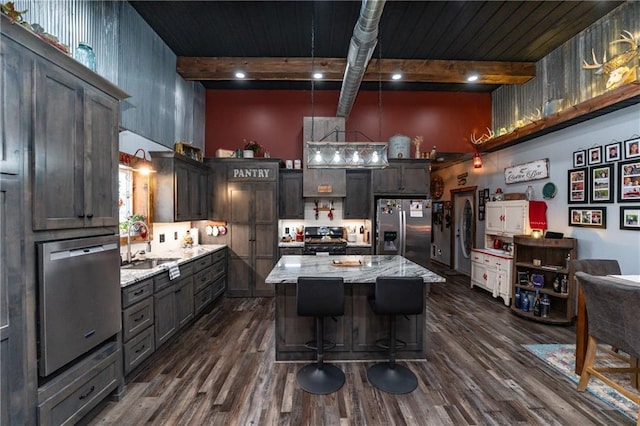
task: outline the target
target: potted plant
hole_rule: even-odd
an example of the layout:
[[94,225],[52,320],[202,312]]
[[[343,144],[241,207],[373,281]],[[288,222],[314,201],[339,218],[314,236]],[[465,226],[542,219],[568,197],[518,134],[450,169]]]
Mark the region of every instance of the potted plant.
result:
[[253,140],[248,141],[244,138],[244,143],[245,143],[244,147],[243,156],[245,158],[251,158],[259,156],[260,151],[261,152],[262,148],[260,144]]

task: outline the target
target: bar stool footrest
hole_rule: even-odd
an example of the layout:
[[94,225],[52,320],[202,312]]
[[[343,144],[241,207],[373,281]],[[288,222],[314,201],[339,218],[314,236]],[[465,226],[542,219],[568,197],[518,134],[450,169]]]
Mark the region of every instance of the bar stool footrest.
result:
[[[376,346],[382,348],[387,349],[391,348],[389,343],[390,339],[388,338],[382,338],[384,339],[380,339],[376,340],[375,344]],[[396,338],[396,343],[395,348],[396,350],[403,349],[407,346],[407,343],[404,341]]]

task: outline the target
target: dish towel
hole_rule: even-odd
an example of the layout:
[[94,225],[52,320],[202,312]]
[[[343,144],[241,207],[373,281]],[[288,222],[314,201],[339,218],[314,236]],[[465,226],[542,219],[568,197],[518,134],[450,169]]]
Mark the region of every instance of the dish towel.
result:
[[547,228],[546,212],[547,208],[546,202],[542,201],[529,201],[529,218],[531,230],[532,229],[546,230]]
[[180,270],[177,262],[170,262],[165,265],[168,267],[169,271],[169,276],[170,280],[172,280],[179,277],[180,275]]

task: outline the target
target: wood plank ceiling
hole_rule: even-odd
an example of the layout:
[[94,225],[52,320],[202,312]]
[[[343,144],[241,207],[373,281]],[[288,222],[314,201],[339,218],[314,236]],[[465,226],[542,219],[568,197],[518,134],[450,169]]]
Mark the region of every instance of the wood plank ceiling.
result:
[[[379,26],[378,44],[361,85],[362,90],[411,90],[490,91],[502,84],[519,84],[535,76],[535,62],[618,6],[623,1],[386,1]],[[325,72],[325,81],[316,81],[315,89],[337,89],[341,85],[349,44],[362,2],[354,1],[130,1],[133,6],[178,57],[177,71],[186,79],[202,81],[206,88],[241,88],[308,89],[312,70]],[[480,80],[472,85],[466,82],[467,75],[473,71],[481,75]],[[248,75],[244,81],[234,80],[234,72],[241,69]],[[391,73],[403,72],[403,81],[391,81]]]

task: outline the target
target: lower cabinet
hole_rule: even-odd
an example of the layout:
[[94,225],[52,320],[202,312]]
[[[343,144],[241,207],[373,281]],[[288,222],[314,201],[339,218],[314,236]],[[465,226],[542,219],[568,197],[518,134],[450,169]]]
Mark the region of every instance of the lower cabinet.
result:
[[481,252],[472,249],[471,264],[471,273],[470,288],[476,286],[491,292],[494,298],[501,297],[506,306],[510,306],[511,298],[511,278],[513,261],[510,259]]
[[303,255],[303,247],[279,247],[278,251],[279,253],[279,257],[281,257],[285,255]]
[[158,292],[154,296],[155,329],[156,345],[158,347],[164,343],[192,319],[194,314],[193,307],[193,276],[189,275],[181,278],[174,284]]
[[180,264],[180,277],[170,281],[168,272],[163,271],[145,280],[122,289],[123,364],[125,376],[139,366],[161,346],[172,338],[182,328],[192,322],[194,318],[225,292],[227,279],[227,249],[222,249],[198,258],[190,262]]
[[346,249],[346,254],[349,255],[371,255],[372,253],[372,247],[349,247],[349,245]]
[[122,375],[120,362],[121,358],[121,353],[116,342],[110,342],[100,347],[89,356],[76,364],[46,384],[38,388],[38,406],[37,406],[39,425],[77,424],[93,408],[119,386]]

